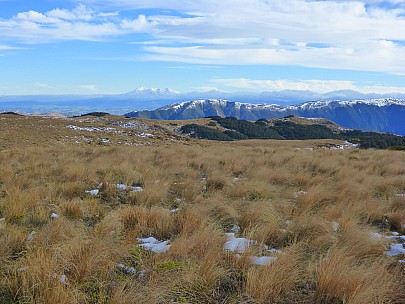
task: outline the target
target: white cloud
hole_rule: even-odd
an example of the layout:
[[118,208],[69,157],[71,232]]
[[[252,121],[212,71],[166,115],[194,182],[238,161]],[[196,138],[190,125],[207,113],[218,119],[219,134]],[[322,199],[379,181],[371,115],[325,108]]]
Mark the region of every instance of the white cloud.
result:
[[0,51],[4,51],[15,50],[23,49],[24,48],[12,46],[6,45],[0,45]]
[[[150,60],[174,61],[190,63],[219,64],[267,64],[286,65],[385,72],[401,74],[405,72],[405,49],[401,41],[405,41],[405,18],[401,14],[405,11],[401,9],[388,10],[377,6],[368,9],[363,2],[355,1],[308,1],[286,0],[281,1],[237,0],[225,0],[214,4],[211,0],[205,7],[201,1],[193,1],[196,18],[184,18],[184,23],[179,22],[177,17],[173,17],[173,23],[168,22],[169,16],[164,19],[153,18],[157,23],[159,43],[167,39],[167,45],[147,47],[146,50],[151,53]],[[198,45],[196,46],[176,46],[185,43]]]
[[[330,0],[326,1],[302,0],[193,0],[189,1],[167,0],[81,0],[79,5],[74,10],[56,9],[46,12],[23,12],[8,20],[0,20],[0,30],[4,37],[16,38],[28,42],[46,42],[58,40],[98,40],[116,36],[147,34],[147,38],[137,43],[148,43],[144,50],[150,54],[144,58],[151,60],[206,64],[228,64],[237,65],[268,64],[384,72],[398,74],[405,74],[405,8],[404,1],[394,0],[385,1],[367,0]],[[157,15],[151,11],[143,11],[140,16],[135,9],[159,9],[163,12]],[[130,10],[125,15],[135,14],[133,18],[123,17],[116,10]],[[140,41],[130,36],[127,41]]]
[[79,85],[79,88],[84,89],[90,91],[94,91],[92,92],[98,91],[98,89],[97,85],[91,84],[87,84],[85,85]]
[[41,88],[52,89],[56,88],[55,87],[49,84],[40,82],[36,82],[34,85]]
[[359,85],[352,81],[330,80],[303,80],[295,81],[283,79],[279,80],[256,80],[244,78],[233,78],[231,79],[213,79],[212,82],[222,85],[226,87],[242,89],[249,89],[270,91],[289,90],[306,90],[320,93],[324,93],[341,90],[352,90],[364,93],[376,93],[380,94],[391,93],[405,93],[405,87],[400,87],[377,85]]
[[300,66],[337,69],[350,69],[354,70],[388,72],[399,74],[405,73],[405,47],[400,46],[384,41],[377,41],[369,44],[370,50],[368,48],[360,49],[333,47],[326,48],[298,47],[262,47],[242,47],[224,48],[212,46],[204,47],[200,46],[186,47],[168,47],[154,46],[145,48],[152,54],[145,58],[151,60],[171,61],[187,63],[208,64],[239,65],[261,65],[265,64],[276,65]]
[[63,40],[99,40],[111,37],[137,33],[151,30],[150,23],[143,15],[137,16],[132,19],[125,19],[121,20],[116,18],[117,12],[107,13],[100,13],[89,9],[82,5],[78,5],[74,10],[56,9],[42,13],[34,11],[22,12],[10,19],[0,19],[0,30],[2,33],[2,39],[12,39],[27,43],[45,43]]
[[85,6],[81,4],[80,3],[77,7],[70,11],[66,9],[63,9],[57,8],[47,12],[46,14],[48,17],[52,17],[60,19],[71,20],[83,20],[88,21],[92,20],[94,15],[94,11],[89,9]]

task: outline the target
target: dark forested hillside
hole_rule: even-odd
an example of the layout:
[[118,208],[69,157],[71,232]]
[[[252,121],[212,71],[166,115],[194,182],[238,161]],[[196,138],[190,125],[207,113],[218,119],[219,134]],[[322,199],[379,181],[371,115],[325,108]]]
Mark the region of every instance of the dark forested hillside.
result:
[[188,124],[181,127],[181,132],[196,138],[227,141],[249,139],[267,139],[296,140],[319,139],[337,139],[346,140],[356,144],[359,144],[361,148],[374,148],[383,149],[396,146],[405,146],[405,137],[395,135],[388,133],[370,132],[366,132],[359,130],[353,130],[340,128],[336,124],[307,120],[299,117],[301,123],[294,121],[294,116],[289,116],[282,119],[267,120],[261,119],[254,122],[245,120],[240,120],[233,117],[224,118],[217,116],[211,116],[211,122],[205,126],[194,124]]

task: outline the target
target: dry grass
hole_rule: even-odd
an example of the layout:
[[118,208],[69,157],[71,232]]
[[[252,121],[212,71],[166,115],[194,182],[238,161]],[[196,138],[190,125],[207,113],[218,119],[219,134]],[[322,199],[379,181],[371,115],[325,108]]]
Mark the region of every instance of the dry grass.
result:
[[[8,119],[0,120],[1,130],[8,130],[1,139],[0,164],[0,218],[5,218],[0,223],[0,303],[370,303],[405,303],[402,281],[405,276],[404,266],[396,261],[402,257],[387,257],[384,253],[392,240],[371,236],[374,231],[386,236],[393,231],[404,233],[405,215],[405,198],[399,194],[405,194],[405,153],[392,151],[358,150],[332,151],[316,147],[326,145],[328,141],[253,141],[225,143],[180,140],[167,142],[168,133],[163,133],[149,146],[128,146],[116,144],[124,135],[110,135],[112,145],[62,143],[61,138],[74,134],[66,125],[80,122],[25,118]],[[241,228],[235,236],[248,238],[258,243],[239,255],[224,250],[225,235],[235,224]],[[170,242],[171,249],[161,255],[139,248],[136,238],[150,236]],[[252,265],[251,255],[270,255],[263,249],[264,245],[282,250],[276,262],[266,266]],[[117,189],[116,184],[144,187],[142,192]],[[117,264],[135,268],[137,275],[120,270]],[[99,188],[99,195],[93,196],[84,191]],[[57,213],[59,217],[52,220],[51,213]],[[60,282],[63,274],[68,280]]]
[[374,261],[369,261],[365,262],[352,256],[351,253],[341,249],[332,249],[325,257],[320,260],[317,280],[316,281],[316,291],[315,298],[317,303],[386,303],[391,301],[395,298],[397,290],[401,286],[395,280],[393,275],[388,269],[387,261],[382,259],[378,259]]

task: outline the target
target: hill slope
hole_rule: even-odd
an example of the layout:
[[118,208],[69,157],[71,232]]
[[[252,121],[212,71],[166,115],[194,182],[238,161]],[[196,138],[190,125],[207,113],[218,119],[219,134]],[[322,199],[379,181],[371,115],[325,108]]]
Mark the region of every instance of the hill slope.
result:
[[270,139],[293,140],[326,139],[337,139],[346,141],[352,143],[354,147],[384,149],[396,146],[405,146],[405,137],[386,133],[364,131],[353,129],[346,129],[330,121],[323,119],[309,119],[292,116],[288,116],[284,118],[268,120],[261,119],[254,122],[243,120],[239,120],[233,117],[224,118],[217,116],[213,116],[211,121],[204,125],[192,123],[183,125],[179,130],[190,137],[213,140],[228,141],[248,139]]

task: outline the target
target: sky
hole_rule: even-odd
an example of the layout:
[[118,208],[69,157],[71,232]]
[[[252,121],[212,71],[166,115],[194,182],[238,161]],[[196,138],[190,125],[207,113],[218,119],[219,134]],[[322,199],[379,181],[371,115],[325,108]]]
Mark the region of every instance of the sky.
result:
[[313,0],[96,0],[0,0],[0,95],[55,94],[115,94],[128,92],[138,87],[170,88],[181,92],[215,90],[231,92],[248,91],[309,90],[321,93],[338,90],[354,90],[365,93],[405,93],[405,0],[341,0],[337,1]]

